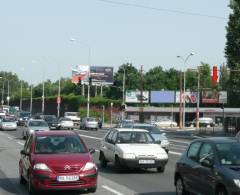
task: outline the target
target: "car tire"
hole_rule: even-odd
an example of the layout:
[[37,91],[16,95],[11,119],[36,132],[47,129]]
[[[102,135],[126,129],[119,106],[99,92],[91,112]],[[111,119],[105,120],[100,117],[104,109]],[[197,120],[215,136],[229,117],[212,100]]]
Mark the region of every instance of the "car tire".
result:
[[181,177],[177,177],[176,182],[176,195],[187,195],[188,194],[186,190],[185,189],[184,185],[183,180]]
[[31,177],[32,176],[29,176],[28,185],[28,189],[29,195],[33,195],[36,194],[36,190],[34,188],[32,184]]
[[99,158],[100,162],[100,166],[103,168],[106,168],[107,165],[107,161],[103,153],[104,152],[100,152],[100,157]]
[[114,163],[115,169],[117,173],[121,173],[123,169],[121,168],[123,168],[117,155],[115,158],[115,162]]
[[227,192],[225,188],[223,187],[218,187],[216,191],[216,195],[227,195]]
[[165,168],[165,166],[161,167],[157,167],[157,172],[162,173],[164,172]]
[[97,187],[92,187],[94,188],[89,188],[88,191],[90,193],[95,193],[97,191]]

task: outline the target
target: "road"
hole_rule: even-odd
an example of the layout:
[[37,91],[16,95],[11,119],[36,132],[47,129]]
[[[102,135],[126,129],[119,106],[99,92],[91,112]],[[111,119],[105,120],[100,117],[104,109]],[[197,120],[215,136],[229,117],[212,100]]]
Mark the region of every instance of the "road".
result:
[[[172,137],[170,139],[171,146],[170,144],[169,160],[164,173],[157,173],[155,169],[145,170],[129,170],[120,174],[115,172],[113,166],[111,165],[104,169],[100,168],[98,158],[99,153],[100,141],[107,131],[107,130],[92,131],[76,130],[87,144],[89,148],[94,148],[97,150],[93,155],[95,161],[99,168],[98,191],[93,194],[100,195],[130,195],[134,194],[143,195],[175,195],[175,190],[173,182],[174,178],[175,163],[186,148],[190,141]],[[23,186],[18,183],[18,163],[20,156],[20,150],[23,148],[24,142],[21,137],[22,133],[22,128],[18,128],[17,131],[0,131],[0,136],[0,195],[18,194],[27,195],[27,187]],[[62,192],[61,195],[70,194],[69,192]],[[75,192],[71,192],[71,194],[78,194]]]

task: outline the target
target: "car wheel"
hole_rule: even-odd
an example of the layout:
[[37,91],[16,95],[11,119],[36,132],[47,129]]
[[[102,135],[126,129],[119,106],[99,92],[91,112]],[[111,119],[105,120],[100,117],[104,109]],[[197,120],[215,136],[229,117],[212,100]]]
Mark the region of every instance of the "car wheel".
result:
[[92,187],[94,188],[89,188],[88,191],[90,193],[95,193],[97,189],[97,187]]
[[178,177],[176,183],[176,195],[187,195],[188,194],[186,190],[185,189],[182,178],[180,177]]
[[122,173],[122,166],[118,157],[117,155],[115,158],[115,164],[114,162],[116,172],[120,173],[121,171]]
[[216,193],[216,195],[227,195],[227,193],[224,187],[218,187]]
[[28,187],[28,191],[30,195],[34,195],[36,192],[36,191],[32,185],[31,176],[29,176]]
[[104,155],[101,151],[99,159],[100,161],[100,165],[102,168],[106,168],[107,164],[107,160],[106,160]]
[[164,165],[163,167],[157,167],[157,172],[162,173],[163,173],[165,169]]

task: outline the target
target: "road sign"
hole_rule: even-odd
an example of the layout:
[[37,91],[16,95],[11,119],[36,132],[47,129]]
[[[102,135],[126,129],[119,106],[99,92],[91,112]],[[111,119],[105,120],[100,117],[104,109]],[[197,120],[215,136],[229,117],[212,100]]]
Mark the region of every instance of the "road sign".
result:
[[218,73],[217,66],[213,66],[213,72],[212,79],[212,83],[213,87],[217,85],[216,84],[218,79]]
[[57,104],[60,104],[61,102],[61,97],[59,96],[57,96]]

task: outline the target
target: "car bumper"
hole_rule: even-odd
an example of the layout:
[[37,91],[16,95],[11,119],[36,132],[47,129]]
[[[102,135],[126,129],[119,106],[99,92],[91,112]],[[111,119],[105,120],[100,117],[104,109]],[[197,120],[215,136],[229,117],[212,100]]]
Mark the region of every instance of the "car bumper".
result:
[[92,124],[94,125],[88,124],[87,123],[86,128],[93,129],[97,129],[98,127],[98,125]]
[[17,126],[11,126],[5,127],[7,126],[2,126],[2,130],[16,130],[17,128]]
[[[167,164],[168,160],[168,159],[161,160],[159,159],[124,159],[120,158],[120,161],[121,165],[126,166],[130,168],[152,168],[163,167]],[[154,160],[154,163],[150,164],[141,164],[140,165],[139,160]]]
[[32,184],[35,189],[40,190],[81,190],[93,188],[97,187],[97,173],[90,173],[92,174],[87,174],[85,175],[79,174],[79,178],[81,178],[77,181],[75,181],[61,182],[57,181],[57,175],[53,175],[37,174],[32,175]]

